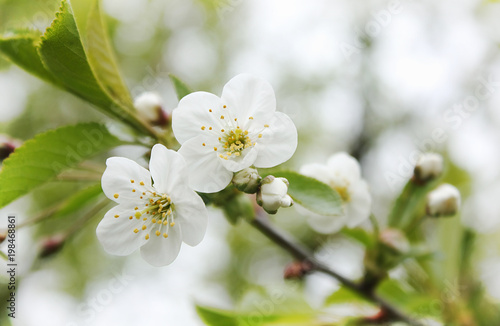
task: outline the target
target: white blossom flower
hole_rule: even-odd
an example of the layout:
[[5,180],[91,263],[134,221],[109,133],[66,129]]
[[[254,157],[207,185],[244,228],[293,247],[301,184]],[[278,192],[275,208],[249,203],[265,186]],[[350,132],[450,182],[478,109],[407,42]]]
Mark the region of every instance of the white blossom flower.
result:
[[287,179],[283,178],[277,178],[273,176],[268,176],[261,182],[261,187],[257,195],[257,202],[262,206],[264,210],[270,214],[275,214],[280,207],[289,207],[293,204],[293,200],[287,193],[289,184]]
[[273,89],[266,81],[246,74],[241,74],[230,80],[224,87],[221,97],[205,92],[196,92],[188,95],[179,102],[178,108],[173,111],[172,124],[175,137],[183,145],[179,151],[185,158],[190,170],[190,181],[193,188],[198,191],[205,192],[216,192],[225,188],[230,182],[233,176],[233,172],[237,172],[252,165],[263,168],[273,167],[286,161],[293,155],[297,146],[297,131],[293,122],[286,114],[276,111],[276,101]]
[[441,155],[434,153],[426,153],[421,156],[418,161],[415,167],[414,172],[415,177],[420,181],[424,182],[438,178],[442,174],[443,170],[443,159]]
[[107,212],[97,228],[97,236],[106,251],[111,254],[120,255],[127,255],[140,247],[142,256],[150,265],[161,266],[169,264],[177,257],[182,241],[191,246],[197,245],[203,238],[206,231],[208,215],[202,199],[187,184],[187,171],[186,164],[181,155],[158,144],[152,148],[150,164],[150,172],[133,161],[126,158],[118,157],[109,158],[106,163],[107,167],[102,177],[102,188],[107,197],[119,204]]
[[326,234],[335,232],[346,226],[350,228],[356,227],[369,218],[371,209],[371,197],[369,192],[367,183],[361,178],[361,173],[359,163],[352,157],[346,153],[341,152],[334,155],[329,158],[326,165],[318,164],[309,164],[302,167],[300,171],[304,175],[312,177],[327,184],[338,192],[343,202],[343,210],[344,214],[340,216],[323,216],[306,210],[300,207],[298,211],[309,217],[308,221],[310,225],[315,231]]
[[431,216],[437,217],[444,216],[452,216],[456,214],[460,208],[461,200],[460,193],[457,188],[452,185],[448,184],[443,184],[438,187],[429,193],[427,199],[427,213]]

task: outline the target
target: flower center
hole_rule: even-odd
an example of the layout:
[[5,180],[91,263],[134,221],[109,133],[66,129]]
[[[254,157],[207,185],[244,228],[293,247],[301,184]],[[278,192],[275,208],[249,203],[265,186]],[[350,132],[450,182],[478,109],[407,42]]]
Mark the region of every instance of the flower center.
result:
[[[144,189],[134,189],[131,191],[135,193],[139,191],[140,198],[144,204],[144,208],[140,211],[138,206],[134,208],[135,214],[128,219],[133,220],[134,216],[137,219],[142,219],[144,223],[139,231],[138,227],[132,231],[137,234],[141,231],[147,231],[145,238],[147,241],[150,237],[152,230],[157,237],[163,234],[164,239],[168,237],[169,229],[175,225],[174,210],[175,206],[170,197],[166,194],[157,194],[154,190]],[[144,186],[144,182],[141,181],[139,185]],[[135,181],[131,179],[131,183],[135,183]]]
[[240,156],[243,150],[251,147],[256,144],[253,143],[248,135],[249,133],[247,130],[243,131],[239,126],[234,129],[227,132],[224,135],[221,139],[220,142],[222,145],[224,152],[221,157],[226,159],[233,155],[237,157]]
[[347,188],[347,186],[333,186],[332,188],[338,192],[343,202],[347,202],[346,203],[350,201],[350,196],[349,192]]

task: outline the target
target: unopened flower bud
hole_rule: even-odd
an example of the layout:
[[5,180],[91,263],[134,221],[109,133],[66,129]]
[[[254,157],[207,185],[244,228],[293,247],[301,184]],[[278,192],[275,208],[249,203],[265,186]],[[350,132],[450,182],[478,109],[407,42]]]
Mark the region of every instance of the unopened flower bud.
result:
[[260,183],[262,179],[258,172],[255,168],[246,168],[234,174],[232,181],[234,185],[237,189],[246,193],[253,194],[259,189]]
[[461,198],[460,194],[457,188],[449,184],[443,184],[428,194],[426,210],[428,215],[435,217],[446,216],[452,216],[456,214],[460,208]]
[[287,194],[289,184],[287,179],[283,178],[277,178],[273,176],[268,176],[263,179],[261,183],[261,187],[257,194],[257,203],[262,206],[265,211],[270,214],[276,214],[280,207],[289,207],[293,205],[293,201],[291,197]]
[[287,279],[300,279],[306,275],[307,273],[311,271],[312,267],[311,263],[306,261],[295,261],[287,266],[285,269],[284,274],[284,278]]
[[138,96],[134,101],[134,105],[143,119],[155,125],[164,126],[168,123],[168,116],[163,109],[163,101],[161,97],[156,93],[152,92],[145,92]]
[[47,239],[42,243],[42,247],[39,255],[42,259],[43,258],[50,256],[60,251],[62,248],[65,242],[65,237],[62,235],[57,235]]
[[403,232],[397,229],[390,228],[384,230],[380,232],[379,238],[380,242],[386,246],[398,252],[403,253],[407,252],[410,248],[410,244],[408,240],[405,236]]
[[10,156],[14,151],[14,150],[22,144],[22,142],[16,139],[14,139],[8,136],[9,135],[0,134],[0,162],[1,162]]
[[414,177],[417,182],[425,183],[425,182],[436,179],[442,174],[443,170],[443,159],[441,155],[434,153],[426,153],[421,156],[418,161],[415,167],[414,172]]

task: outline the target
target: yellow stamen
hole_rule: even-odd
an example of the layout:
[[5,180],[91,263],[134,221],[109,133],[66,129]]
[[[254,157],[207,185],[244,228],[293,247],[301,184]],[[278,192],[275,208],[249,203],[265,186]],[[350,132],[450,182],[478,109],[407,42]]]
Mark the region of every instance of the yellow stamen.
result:
[[113,216],[116,218],[120,217],[119,216],[118,214]]
[[140,218],[142,215],[140,212],[136,212],[135,214],[136,218]]
[[138,233],[140,231],[137,229],[138,228],[134,229],[134,233]]
[[142,228],[142,230],[146,230],[147,226],[146,228],[146,225],[143,225]]
[[205,130],[206,128],[207,127],[203,126],[202,125],[201,130]]
[[156,232],[156,236],[160,236],[161,233],[158,229]]
[[119,196],[119,194],[115,193],[114,196],[114,197],[116,200]]
[[148,233],[145,237],[146,240],[149,240],[150,237]]
[[167,233],[163,233],[163,237],[166,238],[168,238],[168,234]]
[[141,180],[140,185],[144,186],[146,184],[142,181]]

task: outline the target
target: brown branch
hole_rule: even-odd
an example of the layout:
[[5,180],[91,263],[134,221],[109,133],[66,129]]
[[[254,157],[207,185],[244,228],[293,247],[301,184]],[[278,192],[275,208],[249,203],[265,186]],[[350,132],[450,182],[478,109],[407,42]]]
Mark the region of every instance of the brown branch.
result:
[[321,272],[331,276],[336,279],[347,288],[359,294],[366,299],[377,304],[389,319],[405,322],[413,326],[421,326],[423,324],[406,315],[380,297],[372,291],[361,286],[361,284],[356,283],[340,275],[336,272],[313,257],[312,253],[302,245],[298,243],[289,235],[282,231],[276,229],[273,225],[269,223],[265,217],[261,215],[249,222],[257,229],[276,244],[291,254],[295,258],[300,261],[306,262],[310,264],[311,270]]

